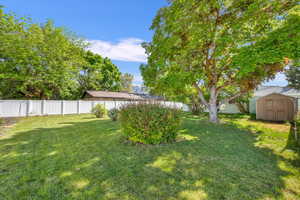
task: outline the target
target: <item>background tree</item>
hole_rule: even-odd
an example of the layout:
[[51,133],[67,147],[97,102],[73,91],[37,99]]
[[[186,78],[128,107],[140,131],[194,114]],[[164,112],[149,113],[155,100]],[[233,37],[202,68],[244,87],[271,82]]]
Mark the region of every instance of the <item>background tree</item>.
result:
[[87,51],[84,56],[84,58],[86,62],[83,66],[81,72],[79,76],[80,91],[81,95],[86,91],[89,90],[100,90],[119,91],[120,89],[120,80],[121,74],[117,66],[112,63],[110,59],[106,58],[102,58],[100,55]]
[[132,84],[134,77],[133,75],[128,73],[125,73],[121,75],[121,91],[130,92],[134,91],[133,90],[133,84]]
[[294,66],[290,66],[285,72],[286,78],[287,76],[288,86],[295,89],[300,90],[300,65],[292,65]]
[[43,24],[36,24],[25,18],[19,18],[10,14],[5,14],[0,7],[0,95],[5,99],[11,98],[12,99],[20,98],[33,99],[76,99],[81,98],[83,92],[87,90],[101,90],[120,91],[120,70],[107,58],[102,58],[101,56],[85,50],[88,44],[62,28],[56,27],[50,20]]
[[206,0],[202,1],[192,0],[172,0],[168,6],[160,9],[153,21],[151,29],[155,31],[152,42],[144,44],[148,57],[148,65],[141,67],[143,77],[147,86],[158,89],[166,85],[173,88],[181,88],[192,87],[196,89],[198,97],[208,110],[210,121],[214,123],[218,122],[217,112],[222,93],[230,87],[235,87],[235,93],[222,101],[228,102],[252,90],[264,81],[273,77],[278,72],[283,70],[287,60],[299,57],[299,21],[299,10],[296,9],[298,1],[286,0],[275,1],[263,0],[252,0],[248,1],[240,0]]
[[32,23],[28,20],[23,18],[16,18],[15,16],[3,14],[3,10],[0,19],[0,88],[3,98],[14,98],[65,99],[72,98],[78,84],[76,79],[83,61],[83,49],[85,45],[82,41],[69,36],[65,33],[64,29],[55,27],[51,21],[47,21],[46,23],[41,25]]

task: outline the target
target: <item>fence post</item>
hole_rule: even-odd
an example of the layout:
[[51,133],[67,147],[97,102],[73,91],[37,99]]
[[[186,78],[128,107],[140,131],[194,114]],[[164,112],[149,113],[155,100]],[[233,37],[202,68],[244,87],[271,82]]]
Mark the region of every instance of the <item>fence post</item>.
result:
[[64,100],[62,100],[61,103],[61,114],[64,115]]
[[45,100],[42,100],[41,105],[41,115],[43,116],[45,113]]
[[27,100],[27,107],[26,112],[26,116],[29,116],[30,111],[31,107],[31,101],[29,100]]
[[77,114],[80,114],[80,100],[78,100],[77,103]]

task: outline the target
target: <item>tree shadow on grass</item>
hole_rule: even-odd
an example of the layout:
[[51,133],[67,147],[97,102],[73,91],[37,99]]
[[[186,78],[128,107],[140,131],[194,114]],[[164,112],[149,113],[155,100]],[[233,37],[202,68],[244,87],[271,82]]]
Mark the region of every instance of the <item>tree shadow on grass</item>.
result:
[[182,199],[187,200],[198,199],[261,199],[268,198],[272,199],[281,197],[281,190],[285,188],[282,178],[289,174],[279,169],[276,156],[269,149],[259,148],[254,145],[256,139],[246,132],[235,127],[213,124],[186,118],[182,128],[191,136],[191,139],[167,145],[131,145],[123,143],[119,124],[108,120],[93,120],[81,122],[64,121],[59,123],[61,127],[51,128],[38,128],[24,132],[19,132],[11,138],[0,140],[0,176],[1,180],[0,195],[4,199]]

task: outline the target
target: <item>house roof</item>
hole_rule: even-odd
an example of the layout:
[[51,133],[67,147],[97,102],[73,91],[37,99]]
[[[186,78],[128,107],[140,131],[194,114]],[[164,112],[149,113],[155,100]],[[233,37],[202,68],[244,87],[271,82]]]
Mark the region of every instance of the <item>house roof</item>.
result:
[[165,100],[165,98],[161,96],[157,96],[151,95],[147,93],[130,93],[138,96],[139,96],[146,100],[159,100],[157,101],[161,100]]
[[300,97],[300,91],[292,88],[287,87],[273,86],[263,86],[254,91],[254,96],[259,97],[260,97],[275,93],[284,95],[289,96],[296,97]]
[[143,100],[143,98],[137,95],[131,94],[124,92],[117,92],[101,91],[86,91],[86,94],[90,95],[91,97],[98,98],[111,98],[122,99],[139,100]]

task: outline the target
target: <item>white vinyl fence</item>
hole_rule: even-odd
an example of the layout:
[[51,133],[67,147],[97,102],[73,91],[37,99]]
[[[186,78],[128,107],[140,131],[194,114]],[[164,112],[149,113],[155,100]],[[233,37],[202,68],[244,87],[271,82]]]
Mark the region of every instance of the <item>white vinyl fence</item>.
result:
[[[102,104],[109,110],[113,108],[118,108],[124,104],[132,103],[132,101],[80,101],[82,100],[75,101],[53,100],[0,100],[0,117],[18,117],[33,116],[54,115],[75,114],[79,114],[90,113],[93,107],[98,104]],[[187,111],[188,107],[184,104],[176,102],[171,102],[163,101],[161,103],[167,106],[175,106],[184,110]]]

